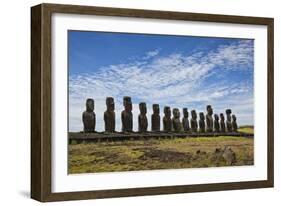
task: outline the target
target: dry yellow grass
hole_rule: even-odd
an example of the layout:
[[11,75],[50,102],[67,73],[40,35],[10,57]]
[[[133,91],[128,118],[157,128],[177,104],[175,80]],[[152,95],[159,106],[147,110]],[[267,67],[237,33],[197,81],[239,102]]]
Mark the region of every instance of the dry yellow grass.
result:
[[240,132],[249,133],[250,134],[254,134],[254,128],[252,127],[241,127],[237,130]]
[[253,138],[237,137],[209,137],[185,138],[142,140],[134,140],[114,142],[110,142],[73,144],[69,145],[69,173],[86,173],[103,172],[128,171],[162,169],[192,168],[205,167],[228,166],[227,162],[223,160],[218,161],[214,161],[213,154],[216,148],[222,148],[229,146],[235,152],[237,161],[236,161],[235,165],[252,165],[254,162],[254,142]]

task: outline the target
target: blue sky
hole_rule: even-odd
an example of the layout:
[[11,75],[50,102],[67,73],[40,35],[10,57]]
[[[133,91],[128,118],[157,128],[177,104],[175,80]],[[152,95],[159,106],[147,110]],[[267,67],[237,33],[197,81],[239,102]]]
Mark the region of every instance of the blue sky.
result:
[[195,108],[198,112],[206,112],[206,104],[212,104],[215,113],[224,113],[226,108],[231,108],[237,117],[238,124],[253,124],[253,103],[254,41],[247,39],[213,38],[184,36],[140,34],[112,33],[101,32],[69,31],[68,36],[69,58],[69,131],[79,131],[83,129],[81,115],[85,108],[86,97],[95,99],[97,123],[96,130],[104,131],[103,114],[106,108],[104,99],[108,96],[114,97],[116,106],[116,130],[120,131],[121,127],[120,114],[123,109],[122,102],[123,96],[131,96],[133,102],[134,130],[137,130],[138,103],[142,101],[147,102],[149,124],[153,103],[159,103],[161,112],[163,114],[163,107],[167,105],[173,108],[177,107],[181,111],[184,106],[190,111]]

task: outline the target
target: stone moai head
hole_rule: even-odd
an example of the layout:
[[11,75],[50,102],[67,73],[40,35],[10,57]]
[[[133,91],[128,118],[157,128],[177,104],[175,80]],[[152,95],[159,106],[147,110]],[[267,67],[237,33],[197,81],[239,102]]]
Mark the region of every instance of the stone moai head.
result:
[[224,121],[225,120],[223,112],[222,114],[221,112],[220,117],[221,121]]
[[212,105],[208,105],[206,106],[207,112],[208,115],[212,115],[213,114],[213,110],[211,106]]
[[232,113],[231,109],[227,109],[226,112],[228,122],[229,121],[231,121],[231,113]]
[[132,111],[132,106],[131,97],[127,96],[123,97],[123,106],[125,107],[125,111],[130,112]]
[[165,106],[164,109],[164,113],[166,117],[171,117],[171,110],[169,106]]
[[124,107],[128,104],[126,103],[131,103],[131,97],[127,96],[124,96],[123,99],[123,105]]
[[86,110],[89,112],[93,112],[94,110],[94,100],[90,98],[86,100]]
[[191,113],[192,119],[195,120],[197,119],[197,114],[195,110],[192,110]]
[[232,119],[235,123],[236,121],[236,116],[234,115],[232,115]]
[[107,97],[106,100],[106,104],[108,112],[109,111],[114,111],[115,108],[114,99],[113,97]]
[[188,109],[187,108],[183,108],[183,116],[186,118],[188,118],[189,114],[188,113]]
[[214,116],[214,119],[217,121],[219,121],[219,117],[216,113]]
[[173,110],[173,114],[174,118],[177,118],[175,119],[180,118],[180,112],[178,108],[174,108]]
[[144,115],[147,113],[146,103],[144,102],[143,102],[139,103],[139,105],[140,113]]
[[159,114],[160,113],[159,104],[153,104],[153,113],[155,114]]
[[200,120],[205,120],[205,117],[203,112],[200,112],[199,115]]
[[132,112],[132,102],[127,102],[125,107],[125,111],[128,112]]

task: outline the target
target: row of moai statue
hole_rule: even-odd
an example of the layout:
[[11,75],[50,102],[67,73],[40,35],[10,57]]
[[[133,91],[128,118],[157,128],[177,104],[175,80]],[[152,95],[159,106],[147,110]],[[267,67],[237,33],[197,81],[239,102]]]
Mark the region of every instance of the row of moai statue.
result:
[[[180,112],[178,108],[173,108],[173,116],[171,119],[171,109],[168,105],[164,107],[163,127],[163,132],[169,132],[173,131],[178,132],[184,131],[185,132],[198,132],[202,133],[207,132],[237,132],[237,128],[238,128],[235,115],[231,115],[231,110],[229,109],[226,110],[226,122],[223,113],[219,115],[215,114],[213,119],[213,110],[210,104],[206,106],[207,112],[206,117],[203,112],[199,112],[199,122],[197,119],[197,114],[195,110],[191,110],[191,118],[189,122],[189,113],[187,108],[183,108],[183,117],[180,121]],[[122,132],[133,132],[133,123],[132,104],[131,97],[125,96],[123,99],[123,103],[124,109],[121,113]],[[84,132],[95,132],[96,117],[94,111],[94,99],[87,99],[86,104],[86,110],[83,114],[82,117],[84,128]],[[111,133],[115,132],[115,109],[114,98],[110,97],[106,97],[106,103],[107,109],[104,113],[105,132]],[[147,132],[148,128],[147,111],[146,103],[142,102],[138,104],[139,106],[140,113],[138,117],[138,131],[142,133]],[[160,109],[159,104],[153,104],[153,113],[151,116],[151,131],[156,132],[160,132]]]

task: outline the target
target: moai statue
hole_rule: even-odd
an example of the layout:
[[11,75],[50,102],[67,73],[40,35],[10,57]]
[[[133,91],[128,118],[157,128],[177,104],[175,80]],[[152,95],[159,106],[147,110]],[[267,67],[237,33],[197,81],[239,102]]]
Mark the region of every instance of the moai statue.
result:
[[218,132],[216,133],[220,132],[219,119],[219,117],[216,113],[214,116],[214,128],[215,132]]
[[213,119],[212,114],[213,116],[213,110],[211,106],[212,105],[207,105],[206,109],[207,109],[206,119],[207,131],[208,132],[213,132]]
[[138,131],[141,132],[147,132],[148,122],[146,115],[147,111],[146,104],[145,102],[141,102],[139,105],[140,113],[138,117]]
[[106,103],[107,109],[104,113],[104,119],[105,127],[105,131],[108,132],[112,133],[115,132],[115,114],[114,110],[115,110],[114,98],[112,97],[107,97],[106,99]]
[[180,112],[178,108],[174,108],[173,111],[173,116],[172,120],[173,128],[175,132],[180,132],[181,130],[181,125],[180,116]]
[[189,131],[190,128],[189,127],[188,111],[188,109],[187,108],[183,108],[183,115],[182,122],[183,130],[186,131],[184,132]]
[[228,132],[232,132],[232,128],[231,117],[231,109],[227,109],[226,112],[226,117],[227,115],[226,120],[226,127]]
[[199,131],[200,133],[204,133],[205,131],[205,119],[204,114],[205,113],[201,112],[199,114]]
[[151,125],[152,125],[151,129],[152,131],[156,131],[156,132],[160,131],[160,117],[159,112],[160,114],[159,105],[160,104],[153,104],[153,114],[151,116]]
[[86,111],[83,112],[82,117],[84,128],[84,132],[95,132],[96,119],[94,111],[94,100],[92,99],[87,99],[86,102]]
[[222,112],[220,115],[220,131],[222,132],[226,132],[225,119],[224,115]]
[[121,114],[122,127],[122,131],[125,132],[132,132],[133,130],[133,121],[132,106],[131,97],[127,96],[123,97],[123,103],[124,109]]
[[236,119],[236,116],[234,115],[232,115],[232,128],[234,132],[237,132],[238,127]]
[[191,131],[193,132],[197,132],[198,127],[197,118],[197,114],[195,110],[192,110],[191,113],[191,121],[190,119]]
[[166,106],[164,108],[164,114],[165,114],[163,118],[163,128],[165,132],[168,132],[172,130],[172,124],[171,115],[171,111],[170,107]]

